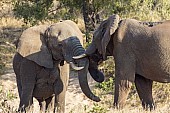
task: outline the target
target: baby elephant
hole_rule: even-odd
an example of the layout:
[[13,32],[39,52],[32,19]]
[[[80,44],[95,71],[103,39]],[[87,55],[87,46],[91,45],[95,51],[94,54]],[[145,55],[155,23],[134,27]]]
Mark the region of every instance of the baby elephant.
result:
[[[81,32],[75,23],[69,20],[65,20],[67,21],[60,22],[50,26],[46,25],[35,26],[27,29],[23,32],[17,43],[17,51],[14,57],[13,62],[13,68],[16,75],[18,91],[19,92],[20,102],[18,112],[31,112],[31,106],[33,103],[33,96],[37,99],[39,103],[41,112],[56,112],[55,108],[57,107],[57,113],[65,113],[65,97],[66,89],[68,84],[69,72],[69,64],[74,70],[78,71],[78,75],[80,86],[84,94],[89,98],[95,101],[100,101],[100,99],[92,93],[88,85],[87,78],[87,74],[89,67],[89,62],[88,58],[83,58],[79,60],[73,60],[72,57],[82,54],[86,51],[84,49],[82,46],[83,40]],[[92,68],[89,72],[92,73],[92,76],[95,76]],[[95,69],[95,72],[100,72]],[[75,62],[78,66],[74,65]],[[97,76],[93,78],[98,78]],[[102,74],[99,75],[103,76]],[[97,80],[100,81],[102,80]]]

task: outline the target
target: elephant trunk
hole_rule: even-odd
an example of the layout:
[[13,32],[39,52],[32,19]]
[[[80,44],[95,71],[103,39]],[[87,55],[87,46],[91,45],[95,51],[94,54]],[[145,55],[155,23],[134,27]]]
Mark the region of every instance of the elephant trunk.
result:
[[98,64],[102,59],[102,57],[97,50],[94,44],[90,44],[90,45],[83,54],[78,55],[74,55],[73,59],[78,59],[76,60],[84,58],[88,56],[89,58],[89,65],[88,70],[90,74],[95,81],[100,82],[100,83],[104,81],[104,74],[100,71],[98,69]]
[[93,52],[94,54],[97,49],[95,45],[96,44],[91,43],[87,49],[86,48],[85,54],[87,54],[89,56],[93,54]]
[[78,66],[84,66],[84,68],[82,70],[78,71],[78,75],[79,81],[80,86],[84,94],[89,98],[97,102],[101,101],[100,100],[100,98],[94,95],[91,91],[89,87],[87,79],[87,75],[89,64],[89,62],[87,58],[84,58],[80,60],[78,64],[80,65]]
[[74,54],[73,59],[80,59],[85,57],[90,56],[96,52],[96,50],[97,50],[95,45],[91,43],[84,53],[79,55],[75,55]]
[[[88,58],[85,57],[85,58],[80,59],[76,60],[76,64],[77,63],[79,67],[84,67],[84,68],[78,71],[78,75],[79,83],[83,93],[90,99],[94,101],[99,102],[100,100],[100,98],[94,95],[91,91],[88,84],[87,76],[89,64],[89,62]],[[72,46],[73,56],[77,56],[84,53],[85,51],[81,44],[80,45],[80,41],[76,38],[75,37],[75,41],[74,41]]]

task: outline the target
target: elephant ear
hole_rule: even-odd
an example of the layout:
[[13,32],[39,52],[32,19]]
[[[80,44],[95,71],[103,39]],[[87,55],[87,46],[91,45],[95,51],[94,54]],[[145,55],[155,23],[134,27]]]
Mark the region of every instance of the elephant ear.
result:
[[41,66],[43,66],[47,68],[53,68],[53,63],[52,56],[46,45],[45,36],[44,37],[45,28],[42,32],[43,27],[41,27],[42,29],[40,30],[36,28],[37,29],[33,28],[30,28],[25,31],[24,31],[19,40],[19,42],[17,50],[18,54],[19,53],[24,57],[30,60],[35,62],[36,63]]
[[110,40],[111,36],[116,30],[118,27],[119,20],[119,16],[117,15],[114,15],[110,16],[107,20],[107,27],[105,32],[103,36],[102,43],[102,51],[103,59],[106,60],[106,48]]

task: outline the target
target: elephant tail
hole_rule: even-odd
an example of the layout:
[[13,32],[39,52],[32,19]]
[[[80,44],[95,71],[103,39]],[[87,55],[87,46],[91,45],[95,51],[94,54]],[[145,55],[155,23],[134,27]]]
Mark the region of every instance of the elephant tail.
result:
[[24,58],[18,53],[17,52],[14,56],[13,61],[13,68],[16,75],[19,75],[20,70],[20,66],[21,60]]

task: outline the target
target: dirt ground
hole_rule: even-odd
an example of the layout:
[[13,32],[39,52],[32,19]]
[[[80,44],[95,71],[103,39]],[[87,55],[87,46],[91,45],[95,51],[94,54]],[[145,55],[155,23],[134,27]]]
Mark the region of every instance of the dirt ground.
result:
[[[84,110],[86,105],[89,106],[93,104],[93,102],[86,97],[85,96],[82,92],[80,88],[77,76],[74,75],[76,74],[71,74],[70,76],[68,89],[66,95],[66,113],[75,113],[80,112],[78,113],[82,113],[86,112]],[[14,70],[12,70],[8,72],[8,73],[1,76],[0,77],[0,82],[2,85],[3,86],[2,89],[5,93],[6,90],[6,92],[10,91],[13,94],[17,97],[11,100],[7,100],[6,103],[11,107],[9,108],[17,109],[19,104],[19,100],[17,88],[16,84],[16,80],[15,75],[13,71]],[[34,113],[37,113],[39,110],[38,102],[34,99]],[[89,84],[91,88],[94,86],[95,82],[92,78],[88,75]],[[0,113],[2,113],[2,111],[0,108]]]

